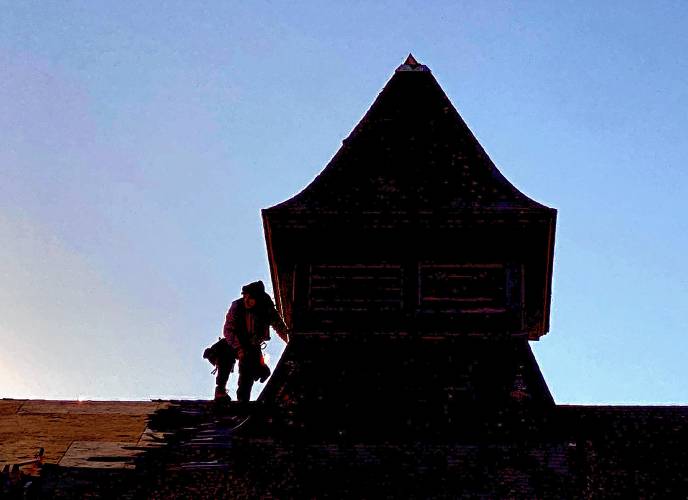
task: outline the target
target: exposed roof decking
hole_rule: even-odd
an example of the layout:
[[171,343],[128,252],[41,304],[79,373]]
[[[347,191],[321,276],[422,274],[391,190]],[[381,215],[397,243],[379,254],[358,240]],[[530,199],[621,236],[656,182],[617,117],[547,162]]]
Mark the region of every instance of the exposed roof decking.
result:
[[0,466],[31,460],[39,447],[45,448],[44,463],[71,465],[78,462],[81,467],[103,467],[112,468],[126,463],[87,461],[88,456],[109,455],[132,456],[131,450],[127,450],[123,447],[145,447],[153,438],[147,428],[148,417],[155,411],[166,406],[166,402],[72,401],[24,400],[2,399],[0,403]]

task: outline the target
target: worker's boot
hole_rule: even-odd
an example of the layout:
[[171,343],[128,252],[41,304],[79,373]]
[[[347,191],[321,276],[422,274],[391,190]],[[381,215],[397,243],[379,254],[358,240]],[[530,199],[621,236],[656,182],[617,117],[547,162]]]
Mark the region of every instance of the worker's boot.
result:
[[215,394],[214,399],[217,402],[227,402],[231,401],[231,398],[227,392],[226,388],[225,387],[221,387],[217,386],[215,390]]

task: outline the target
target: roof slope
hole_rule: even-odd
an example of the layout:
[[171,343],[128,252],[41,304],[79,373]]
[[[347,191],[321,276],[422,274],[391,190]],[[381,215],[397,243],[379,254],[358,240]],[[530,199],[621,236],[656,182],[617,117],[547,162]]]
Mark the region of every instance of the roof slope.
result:
[[123,465],[118,462],[101,463],[88,457],[123,452],[121,445],[143,446],[148,438],[146,423],[149,415],[167,404],[160,402],[130,401],[58,401],[1,399],[0,404],[0,468],[7,464],[13,464],[31,460],[39,447],[45,448],[44,462],[65,465],[78,462],[82,466],[110,468]]
[[481,208],[492,209],[542,209],[546,208],[522,194],[500,173],[478,142],[428,69],[418,63],[410,56],[404,65],[400,66],[360,122],[343,142],[343,146],[313,182],[293,198],[273,207],[267,211],[283,210],[298,211],[320,210],[389,212],[446,211]]
[[[502,432],[488,439],[479,433],[441,440],[356,440],[346,435],[328,439],[304,440],[300,432],[288,437],[266,433],[255,434],[256,427],[236,424],[246,418],[263,420],[266,409],[260,401],[245,407],[233,403],[220,412],[206,401],[179,401],[160,404],[147,423],[152,433],[163,436],[164,446],[148,447],[133,461],[135,468],[102,469],[103,465],[46,465],[41,482],[34,482],[35,497],[81,498],[181,498],[306,497],[503,498],[635,498],[639,497],[686,498],[688,491],[688,407],[614,407],[556,406],[540,427],[524,432]],[[52,419],[98,413],[98,423],[92,422],[77,432],[101,432],[96,426],[113,426],[112,417],[150,412],[152,403],[105,402],[96,404],[3,401],[0,410],[5,416],[17,413],[26,418],[38,411],[51,411]],[[518,420],[504,421],[506,427],[519,426]],[[13,498],[24,498],[25,490],[21,487]],[[54,428],[46,428],[44,438],[54,434]]]
[[[358,440],[349,435],[328,439],[302,440],[302,436],[252,435],[246,426],[236,428],[230,407],[227,415],[219,416],[200,403],[184,402],[159,412],[151,424],[157,431],[169,431],[166,422],[174,422],[177,431],[169,435],[168,446],[145,453],[159,465],[144,476],[151,482],[146,496],[179,498],[191,495],[201,498],[303,497],[366,498],[392,497],[415,498],[687,498],[688,480],[685,471],[688,460],[688,407],[613,407],[559,406],[537,427],[528,432],[501,432],[497,437],[471,433],[459,439],[429,440]],[[503,422],[513,430],[521,427],[517,418]],[[261,414],[260,402],[252,411]]]

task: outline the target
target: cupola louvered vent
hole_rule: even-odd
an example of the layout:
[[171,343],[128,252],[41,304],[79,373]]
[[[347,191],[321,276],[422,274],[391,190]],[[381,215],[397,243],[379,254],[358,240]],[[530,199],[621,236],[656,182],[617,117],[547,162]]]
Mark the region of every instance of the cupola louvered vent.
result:
[[309,307],[311,311],[400,311],[403,307],[403,274],[401,265],[311,265],[310,280]]

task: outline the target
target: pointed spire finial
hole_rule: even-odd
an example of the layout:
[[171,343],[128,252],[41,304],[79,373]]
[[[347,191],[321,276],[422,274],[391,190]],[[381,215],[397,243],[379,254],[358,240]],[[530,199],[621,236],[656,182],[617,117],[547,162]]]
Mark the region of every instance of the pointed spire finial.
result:
[[406,65],[413,66],[418,66],[419,64],[411,53],[410,52],[404,63],[402,64]]
[[419,63],[410,52],[403,64],[399,66],[396,70],[396,72],[413,71],[430,72],[428,67]]

